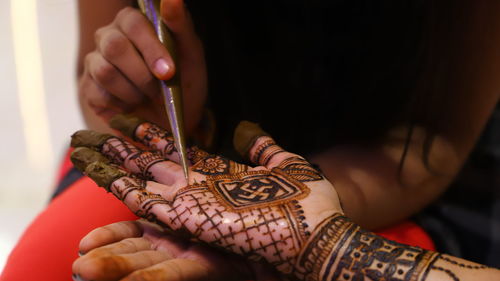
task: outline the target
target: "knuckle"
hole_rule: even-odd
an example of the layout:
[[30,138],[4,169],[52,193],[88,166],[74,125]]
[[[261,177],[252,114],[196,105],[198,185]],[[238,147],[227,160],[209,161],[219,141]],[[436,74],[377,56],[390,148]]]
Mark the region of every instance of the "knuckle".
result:
[[102,39],[100,43],[100,49],[102,54],[105,58],[113,60],[122,56],[127,50],[129,44],[128,40],[124,35],[117,31],[113,31],[107,33]]
[[94,71],[93,75],[96,80],[100,83],[102,84],[106,84],[112,82],[115,78],[117,74],[116,70],[115,70],[114,66],[108,63],[102,63],[94,68]]
[[151,281],[158,280],[158,276],[153,272],[146,270],[138,270],[140,271],[136,271],[128,276],[127,275],[126,281]]
[[123,22],[127,20],[132,16],[138,12],[137,10],[129,6],[120,10],[117,14],[115,21],[119,23]]
[[105,27],[101,27],[96,30],[94,34],[94,40],[97,45],[101,40],[107,29],[108,29],[106,25]]
[[86,280],[99,280],[106,276],[106,273],[110,271],[121,271],[118,262],[114,259],[118,256],[107,256],[101,257],[91,258],[87,260],[80,265],[80,275]]
[[156,89],[156,81],[153,76],[148,73],[144,73],[146,74],[142,77],[138,79],[138,85],[137,85],[139,89],[145,89],[148,95],[151,89]]

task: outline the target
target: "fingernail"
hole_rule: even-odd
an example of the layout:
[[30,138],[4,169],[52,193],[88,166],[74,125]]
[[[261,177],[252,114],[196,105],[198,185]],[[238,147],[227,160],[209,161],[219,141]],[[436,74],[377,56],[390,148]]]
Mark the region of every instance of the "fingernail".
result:
[[161,58],[154,63],[154,72],[159,79],[163,79],[167,74],[170,68],[170,67],[165,59]]

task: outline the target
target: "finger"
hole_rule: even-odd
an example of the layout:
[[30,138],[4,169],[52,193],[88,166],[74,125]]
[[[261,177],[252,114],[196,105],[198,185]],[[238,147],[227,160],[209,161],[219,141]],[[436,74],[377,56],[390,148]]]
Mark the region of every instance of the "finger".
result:
[[161,5],[160,12],[162,16],[162,19],[172,33],[175,38],[179,53],[183,50],[187,60],[196,60],[198,61],[203,58],[203,48],[200,40],[196,33],[195,28],[190,13],[186,8],[183,0],[162,0]]
[[139,91],[120,71],[117,67],[107,60],[99,53],[93,52],[87,56],[88,62],[87,62],[89,74],[99,85],[103,89],[130,107],[139,104],[143,101],[143,96]]
[[146,17],[141,14],[138,10],[128,7],[118,12],[116,23],[120,29],[129,39],[139,52],[144,59],[149,70],[159,79],[166,80],[172,77],[174,73],[174,65],[169,53],[158,38],[153,27]]
[[143,230],[141,226],[138,222],[134,221],[124,221],[111,224],[101,227],[95,229],[90,232],[80,241],[79,250],[81,254],[85,254],[91,250],[99,247],[117,242],[129,238],[139,237],[143,235]]
[[[110,126],[115,129],[120,131],[123,135],[143,144],[153,150],[158,151],[166,158],[179,164],[179,155],[177,152],[174,139],[171,134],[162,128],[156,125],[138,118],[126,115],[118,114],[113,117],[110,121]],[[194,164],[207,157],[209,154],[202,150],[195,147],[188,148],[188,158],[191,164]]]
[[114,97],[101,87],[97,83],[90,75],[86,69],[84,74],[82,78],[79,83],[79,91],[82,96],[82,100],[88,104],[96,113],[98,115],[107,119],[108,119],[117,114],[125,112],[128,108],[128,106],[118,99]]
[[89,162],[88,158],[96,157],[95,154],[101,153],[114,163],[122,166],[133,174],[148,180],[154,180],[167,185],[176,185],[176,183],[184,179],[182,176],[182,168],[177,164],[171,161],[165,159],[158,153],[146,151],[141,151],[131,144],[116,137],[108,134],[103,134],[96,132],[87,130],[83,130],[75,133],[72,137],[71,145],[75,147],[87,147],[92,149],[79,149],[74,151],[71,156],[71,159],[74,160],[75,166],[81,166],[83,162]]
[[257,165],[265,166],[269,169],[278,168],[294,178],[300,181],[304,182],[322,180],[324,176],[306,160],[302,157],[296,154],[286,151],[276,144],[274,140],[256,124],[247,121],[243,121],[236,128],[234,136],[234,145],[237,151],[242,155],[249,158],[251,162]]
[[117,280],[135,271],[150,267],[171,258],[167,253],[153,250],[148,250],[146,251],[140,251],[126,254],[110,255],[88,257],[86,256],[79,259],[74,263],[73,272],[81,278],[85,280]]
[[275,142],[258,124],[246,121],[241,121],[235,130],[233,141],[234,146],[238,153],[244,157],[249,159],[252,163],[270,168],[276,167],[283,160],[297,155],[291,153],[286,151],[277,145]]
[[150,267],[136,271],[122,279],[121,281],[176,281],[180,280],[187,281],[210,280],[216,280],[213,272],[208,269],[205,264],[189,259],[171,259]]
[[148,181],[130,177],[125,171],[102,162],[87,162],[82,158],[80,164],[75,166],[86,175],[92,179],[97,185],[104,188],[120,200],[133,212],[138,216],[146,219],[149,221],[171,223],[168,219],[172,211],[170,203],[173,199],[177,191],[181,186],[174,187],[161,184],[156,182]]
[[96,45],[99,51],[99,54],[107,61],[113,65],[143,93],[151,97],[156,96],[159,92],[159,86],[155,78],[148,68],[143,58],[129,39],[119,29],[114,26],[110,27],[105,27],[98,30],[95,35]]

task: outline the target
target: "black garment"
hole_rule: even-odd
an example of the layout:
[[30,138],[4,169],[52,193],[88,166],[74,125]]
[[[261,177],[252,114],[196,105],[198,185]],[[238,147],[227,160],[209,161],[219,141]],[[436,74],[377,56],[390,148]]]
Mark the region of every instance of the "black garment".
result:
[[439,251],[494,267],[500,267],[500,105],[499,103],[480,140],[458,177],[439,201],[433,204],[420,215],[416,217],[417,222],[429,233],[435,242]]

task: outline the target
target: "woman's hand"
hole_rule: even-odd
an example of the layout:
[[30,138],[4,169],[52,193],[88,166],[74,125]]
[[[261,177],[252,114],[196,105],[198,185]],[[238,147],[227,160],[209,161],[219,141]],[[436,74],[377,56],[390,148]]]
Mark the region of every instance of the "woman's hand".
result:
[[160,226],[142,220],[115,223],[95,229],[84,237],[80,244],[80,252],[82,256],[73,263],[74,280],[92,280],[96,281],[111,280],[153,280],[158,281],[181,280],[189,281],[200,280],[232,280],[279,281],[275,273],[261,264],[249,262],[235,255],[223,254],[209,247],[194,243],[165,232]]
[[163,20],[171,31],[177,47],[178,65],[174,65],[173,61],[169,53],[158,39],[150,22],[140,11],[129,7],[122,9],[116,16],[112,23],[97,30],[95,34],[95,50],[85,56],[84,71],[80,78],[79,85],[80,100],[84,109],[88,107],[107,122],[115,113],[131,112],[146,119],[163,124],[168,124],[164,110],[164,104],[157,79],[167,80],[173,76],[176,71],[180,72],[184,100],[184,104],[186,129],[188,133],[195,129],[201,117],[207,94],[207,79],[203,48],[200,40],[196,34],[189,13],[184,6],[182,0],[162,0],[161,13]]
[[302,157],[283,150],[256,125],[248,122],[240,125],[235,135],[235,142],[239,151],[246,154],[256,167],[246,166],[218,156],[209,154],[195,147],[191,148],[188,153],[191,162],[189,184],[185,179],[181,168],[176,162],[178,158],[173,139],[162,129],[150,123],[122,116],[117,116],[111,121],[111,126],[147,147],[152,151],[144,151],[118,137],[89,131],[81,131],[73,135],[72,145],[78,147],[71,157],[77,167],[124,202],[134,212],[140,216],[190,238],[247,258],[254,261],[266,260],[283,274],[299,276],[308,273],[306,269],[298,265],[298,258],[311,236],[324,221],[328,221],[342,213],[338,197],[332,185]]

